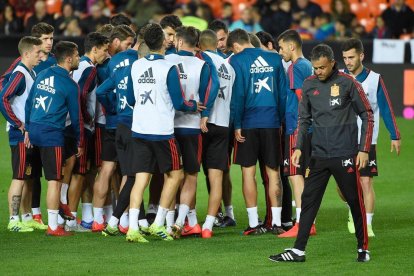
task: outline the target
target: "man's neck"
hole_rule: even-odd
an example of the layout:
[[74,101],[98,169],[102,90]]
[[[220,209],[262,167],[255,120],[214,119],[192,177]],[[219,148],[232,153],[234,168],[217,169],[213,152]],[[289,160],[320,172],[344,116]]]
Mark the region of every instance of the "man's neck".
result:
[[181,51],[185,51],[190,52],[194,54],[195,53],[195,49],[190,47],[184,46],[183,46],[178,50]]
[[165,54],[165,49],[161,49],[157,51],[150,51],[150,54],[155,54],[164,56]]
[[292,53],[292,57],[291,59],[294,64],[298,59],[303,57],[303,55],[302,51],[295,51]]
[[41,61],[46,61],[48,59],[49,55],[49,53],[44,53],[41,57]]
[[31,65],[30,65],[28,61],[22,58],[21,61],[22,64],[28,69],[30,70],[28,71],[33,71],[31,70],[35,67]]
[[202,50],[204,53],[206,51],[217,52],[217,49],[213,47],[202,47],[201,51]]
[[97,63],[95,57],[90,53],[85,53],[85,55],[83,55],[90,59],[93,64],[95,65]]
[[353,77],[356,78],[363,70],[363,65],[361,64],[362,65],[353,72],[350,72]]
[[69,73],[71,70],[70,66],[65,64],[58,64],[58,66],[62,68],[63,69],[64,69]]

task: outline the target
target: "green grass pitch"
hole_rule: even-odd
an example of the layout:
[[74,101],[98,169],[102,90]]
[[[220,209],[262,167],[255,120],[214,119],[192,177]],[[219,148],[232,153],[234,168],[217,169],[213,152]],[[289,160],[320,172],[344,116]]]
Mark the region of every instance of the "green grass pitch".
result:
[[[215,229],[215,236],[211,239],[192,238],[169,242],[151,239],[149,244],[137,244],[127,243],[124,237],[106,237],[93,233],[80,233],[70,237],[63,238],[47,237],[44,232],[24,233],[9,233],[6,228],[8,222],[7,193],[11,178],[10,154],[3,117],[0,122],[0,207],[0,275],[27,275],[31,274],[46,275],[58,275],[67,274],[80,275],[119,274],[170,275],[199,275],[210,274],[214,275],[233,274],[243,275],[250,274],[262,275],[311,274],[327,275],[332,274],[399,275],[412,274],[414,270],[414,263],[412,259],[414,251],[413,233],[414,211],[413,205],[414,161],[414,121],[398,120],[399,127],[402,133],[402,154],[398,157],[390,152],[390,144],[388,132],[382,122],[377,151],[380,177],[375,178],[375,187],[377,198],[373,225],[376,236],[370,240],[371,262],[362,264],[355,262],[356,254],[356,238],[346,230],[347,210],[344,203],[340,201],[336,193],[335,184],[331,181],[326,192],[317,220],[317,235],[310,239],[307,249],[307,262],[299,264],[273,263],[268,261],[267,257],[293,245],[293,239],[280,239],[270,234],[257,237],[244,237],[240,233],[247,225],[247,216],[241,191],[241,178],[239,166],[232,166],[233,192],[233,204],[238,225],[234,228],[222,229]],[[207,195],[203,176],[199,177],[197,200],[199,222],[204,221],[207,203]],[[263,186],[259,184],[259,212],[262,219],[265,211]],[[47,218],[45,199],[47,186],[43,183],[42,204],[43,215]]]

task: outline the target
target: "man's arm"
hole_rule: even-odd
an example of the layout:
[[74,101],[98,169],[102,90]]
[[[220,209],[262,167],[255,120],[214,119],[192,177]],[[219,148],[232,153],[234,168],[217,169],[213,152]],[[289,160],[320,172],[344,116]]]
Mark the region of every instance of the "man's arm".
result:
[[80,89],[79,87],[75,82],[76,86],[71,86],[69,89],[72,91],[68,91],[66,95],[66,101],[68,108],[69,114],[71,121],[72,127],[75,132],[76,137],[79,149],[84,147],[84,125],[80,107]]
[[391,140],[400,140],[401,138],[400,133],[397,126],[394,113],[392,106],[391,100],[390,99],[382,77],[380,77],[379,82],[377,93],[377,96],[378,104],[381,115],[388,130],[389,131]]
[[19,128],[24,124],[17,117],[15,113],[13,112],[10,101],[16,96],[22,95],[26,89],[25,78],[23,73],[19,72],[15,72],[11,77],[9,81],[1,91],[0,96],[1,100],[0,105],[0,110],[3,115],[8,122],[15,127]]
[[308,130],[312,123],[311,105],[309,99],[307,91],[308,89],[308,81],[305,80],[303,87],[302,99],[299,103],[298,127],[297,141],[296,142],[295,149],[301,150],[302,152],[304,145],[304,144]]
[[102,105],[105,108],[106,112],[116,114],[116,106],[114,105],[116,102],[116,93],[112,92],[116,89],[116,85],[114,76],[112,76],[112,77],[105,80],[101,85],[97,87],[96,93],[97,99]]
[[87,97],[89,93],[93,90],[96,85],[96,76],[97,72],[95,67],[87,67],[83,72],[81,77],[78,82],[78,84],[80,88],[81,93],[80,97],[81,107],[80,105],[82,115],[85,122],[91,122],[93,118],[93,114],[89,114],[88,112],[87,105]]
[[173,105],[176,110],[183,111],[188,111],[193,112],[197,111],[197,101],[193,100],[186,101],[184,97],[184,93],[182,90],[178,69],[176,66],[172,66],[169,71],[167,77],[167,85],[170,96],[172,100]]
[[233,118],[234,128],[235,130],[243,128],[241,125],[244,112],[245,100],[245,91],[246,89],[244,85],[243,74],[242,70],[234,60],[235,59],[230,59],[230,63],[235,71],[235,80],[233,86],[232,92],[231,107],[231,118]]
[[287,93],[289,88],[286,76],[281,59],[278,59],[278,67],[277,65],[278,70],[276,78],[276,82],[278,90],[276,91],[278,91],[277,95],[274,93],[277,97],[279,116],[281,122],[285,120],[286,104]]
[[200,79],[200,83],[199,92],[200,100],[206,108],[201,114],[201,117],[208,117],[213,106],[218,93],[219,85],[219,81],[216,69],[214,65],[206,62],[202,68]]
[[350,94],[353,108],[356,114],[360,117],[362,121],[361,130],[361,137],[359,143],[359,152],[369,152],[372,140],[374,121],[373,113],[368,99],[365,94],[361,85],[357,81],[352,79],[351,89]]
[[29,128],[30,118],[31,111],[33,104],[33,100],[35,92],[34,93],[35,87],[35,85],[33,85],[29,93],[29,95],[26,101],[25,108],[25,127],[28,131]]

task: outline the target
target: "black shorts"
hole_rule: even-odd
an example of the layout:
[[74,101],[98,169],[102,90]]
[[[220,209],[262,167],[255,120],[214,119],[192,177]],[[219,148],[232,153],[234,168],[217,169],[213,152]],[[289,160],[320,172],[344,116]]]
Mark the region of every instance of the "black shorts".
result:
[[281,154],[280,133],[278,128],[270,128],[266,129],[242,129],[241,133],[245,138],[245,142],[240,143],[235,140],[233,158],[233,162],[242,166],[243,167],[250,167],[256,165],[257,161],[259,158],[263,161],[265,165],[273,169],[279,169]]
[[369,177],[378,176],[377,160],[376,155],[376,145],[371,145],[369,154],[369,158],[367,166],[359,171],[360,172],[360,176],[364,176]]
[[116,148],[121,174],[124,176],[129,174],[128,171],[129,164],[131,159],[132,159],[131,153],[132,133],[131,129],[127,126],[122,124],[118,124],[116,132],[116,139],[115,137]]
[[25,147],[24,142],[20,142],[14,146],[10,146],[11,150],[11,159],[12,165],[13,179],[17,179],[22,180],[37,178],[42,176],[41,171],[41,164],[40,155],[39,151],[37,147],[27,148]]
[[311,142],[312,134],[307,133],[304,143],[304,147],[302,151],[301,150],[300,166],[299,168],[295,167],[291,162],[290,158],[295,150],[294,148],[296,144],[296,131],[295,134],[289,135],[285,135],[285,144],[284,153],[283,168],[283,172],[284,176],[289,176],[300,175],[305,176],[306,169],[308,166],[310,160],[311,150]]
[[103,127],[102,132],[102,152],[101,157],[102,161],[107,161],[116,162],[117,160],[117,155],[115,139],[116,130],[114,129],[104,129]]
[[202,134],[202,140],[203,144],[202,153],[202,157],[203,167],[206,169],[218,169],[224,171],[228,171],[228,155],[229,133],[229,128],[215,125],[213,124],[207,124],[208,132]]
[[182,169],[182,158],[180,148],[175,138],[172,138],[168,140],[154,141],[146,140],[139,138],[132,138],[131,149],[132,156],[130,162],[130,167],[129,172],[130,176],[135,176],[136,173],[144,172],[149,173],[164,173],[176,170]]
[[202,137],[200,133],[195,135],[175,135],[181,151],[182,152],[183,164],[184,171],[188,173],[195,173],[200,171],[200,167],[202,155]]
[[66,136],[64,138],[64,160],[68,159],[73,156],[77,154],[78,150],[76,137]]
[[40,154],[43,167],[46,180],[50,181],[53,180],[62,180],[62,169],[64,161],[64,146],[55,146],[53,147],[39,147]]

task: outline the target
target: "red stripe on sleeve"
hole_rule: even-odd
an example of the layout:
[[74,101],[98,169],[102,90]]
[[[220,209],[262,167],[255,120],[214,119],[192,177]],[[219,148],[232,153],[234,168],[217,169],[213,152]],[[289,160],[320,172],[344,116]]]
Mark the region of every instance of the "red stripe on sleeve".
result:
[[87,95],[93,81],[96,77],[97,71],[95,67],[93,67],[90,74],[87,79],[84,86],[83,87],[81,95],[81,105],[82,113],[84,117],[84,120],[88,122],[91,120],[90,116],[87,111]]
[[394,128],[397,138],[398,139],[400,139],[400,133],[397,126],[394,113],[391,102],[389,97],[388,92],[386,88],[383,80],[381,76],[380,79],[380,84],[384,92],[385,98],[386,96],[387,103],[390,110],[393,124]]
[[11,120],[19,127],[20,127],[22,123],[17,117],[14,113],[11,107],[11,105],[8,99],[9,96],[12,95],[22,78],[24,78],[24,74],[20,72],[18,72],[12,82],[3,96],[2,100],[6,111]]

